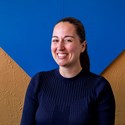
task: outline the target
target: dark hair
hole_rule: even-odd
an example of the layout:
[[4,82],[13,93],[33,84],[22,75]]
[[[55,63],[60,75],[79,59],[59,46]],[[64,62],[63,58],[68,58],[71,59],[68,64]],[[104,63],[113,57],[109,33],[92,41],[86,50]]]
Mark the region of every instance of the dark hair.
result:
[[[63,22],[68,22],[74,25],[76,29],[76,32],[80,39],[80,41],[81,43],[85,41],[86,40],[85,33],[85,29],[82,23],[80,23],[82,22],[77,19],[72,17],[66,17],[68,18],[64,18],[59,21],[58,22],[58,23]],[[89,57],[87,51],[87,45],[85,51],[81,53],[80,58],[80,63],[85,72],[89,72],[90,70],[90,62]]]

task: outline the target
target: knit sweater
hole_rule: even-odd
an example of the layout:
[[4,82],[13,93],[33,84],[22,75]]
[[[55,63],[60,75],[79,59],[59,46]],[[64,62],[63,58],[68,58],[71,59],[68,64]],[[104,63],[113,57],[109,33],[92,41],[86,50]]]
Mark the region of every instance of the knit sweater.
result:
[[80,73],[74,77],[70,78],[66,78],[60,75],[58,68],[50,71],[42,72],[37,73],[31,80],[26,93],[24,107],[22,115],[21,124],[22,125],[114,125],[115,113],[115,102],[113,94],[111,87],[109,83],[106,79],[101,76],[99,76],[90,72],[85,74],[83,70]]

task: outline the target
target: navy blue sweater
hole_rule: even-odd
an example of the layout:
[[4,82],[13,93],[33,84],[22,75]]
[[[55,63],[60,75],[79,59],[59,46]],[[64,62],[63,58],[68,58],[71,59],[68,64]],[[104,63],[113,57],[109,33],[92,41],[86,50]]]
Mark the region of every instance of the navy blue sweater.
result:
[[107,80],[100,76],[94,74],[90,72],[86,74],[82,71],[76,76],[72,78],[65,78],[61,76],[58,69],[50,71],[37,73],[33,78],[32,78],[27,90],[25,100],[23,112],[22,116],[21,125],[114,125],[115,113],[115,102],[112,90],[110,85]]

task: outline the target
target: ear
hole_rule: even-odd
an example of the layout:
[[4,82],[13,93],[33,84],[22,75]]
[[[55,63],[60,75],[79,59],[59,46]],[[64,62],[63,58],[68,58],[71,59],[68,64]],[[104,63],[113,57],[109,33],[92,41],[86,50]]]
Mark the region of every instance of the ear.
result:
[[81,52],[84,52],[86,48],[87,43],[85,42],[87,41],[83,41],[82,46]]

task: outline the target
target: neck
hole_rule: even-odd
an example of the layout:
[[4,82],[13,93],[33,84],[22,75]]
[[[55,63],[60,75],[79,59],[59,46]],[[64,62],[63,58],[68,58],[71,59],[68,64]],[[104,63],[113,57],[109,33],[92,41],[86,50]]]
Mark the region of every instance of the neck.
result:
[[59,70],[60,74],[64,77],[67,78],[71,78],[77,75],[82,69],[82,67],[80,66],[76,67],[74,66],[73,68],[69,68],[68,66],[68,68],[64,67],[60,67]]

